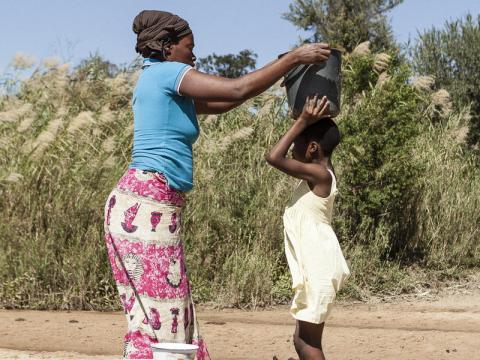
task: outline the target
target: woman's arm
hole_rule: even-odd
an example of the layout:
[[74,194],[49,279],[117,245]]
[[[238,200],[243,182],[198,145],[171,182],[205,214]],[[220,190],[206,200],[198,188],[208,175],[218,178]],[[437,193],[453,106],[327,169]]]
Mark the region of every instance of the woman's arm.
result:
[[196,101],[211,102],[241,102],[259,94],[267,89],[277,81],[287,72],[296,66],[301,64],[316,63],[326,61],[330,55],[330,47],[326,44],[306,44],[299,47],[260,69],[238,78],[234,79],[225,78],[206,74],[193,69],[186,73],[180,85],[179,92],[183,95],[190,97]]
[[219,102],[205,101],[195,100],[195,108],[197,114],[219,114],[224,113],[242,104],[244,101],[228,102]]
[[306,100],[302,113],[289,129],[266,156],[266,160],[270,165],[291,176],[309,181],[313,183],[318,182],[319,178],[323,178],[323,172],[319,171],[320,167],[316,164],[312,163],[306,163],[286,157],[288,150],[294,141],[307,127],[321,119],[328,111],[329,104],[326,97],[320,99],[316,96]]

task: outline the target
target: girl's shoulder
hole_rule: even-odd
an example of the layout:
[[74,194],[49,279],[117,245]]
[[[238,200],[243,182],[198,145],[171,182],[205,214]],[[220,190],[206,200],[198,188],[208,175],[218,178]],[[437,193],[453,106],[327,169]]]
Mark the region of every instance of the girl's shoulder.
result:
[[334,173],[332,169],[328,168],[329,167],[319,165],[318,172],[316,177],[317,181],[314,183],[309,182],[308,185],[311,191],[316,195],[320,197],[325,198],[331,195],[336,188],[336,178]]

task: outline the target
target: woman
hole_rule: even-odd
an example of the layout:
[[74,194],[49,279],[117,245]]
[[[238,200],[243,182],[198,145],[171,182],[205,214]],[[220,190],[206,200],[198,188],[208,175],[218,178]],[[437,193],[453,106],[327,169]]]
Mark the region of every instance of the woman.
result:
[[136,51],[144,57],[143,72],[139,78],[133,95],[134,131],[134,142],[131,165],[111,193],[105,206],[105,238],[110,262],[128,324],[128,331],[125,337],[124,358],[152,359],[150,344],[158,342],[194,343],[198,345],[197,359],[206,359],[206,349],[198,333],[194,308],[187,276],[180,230],[182,209],[185,203],[184,194],[193,188],[193,165],[192,146],[200,132],[195,114],[213,114],[226,112],[267,89],[296,65],[325,61],[331,53],[327,44],[303,45],[260,69],[237,79],[229,79],[205,74],[195,70],[194,39],[191,29],[186,21],[171,13],[158,11],[143,11],[134,18],[133,30],[137,35]]

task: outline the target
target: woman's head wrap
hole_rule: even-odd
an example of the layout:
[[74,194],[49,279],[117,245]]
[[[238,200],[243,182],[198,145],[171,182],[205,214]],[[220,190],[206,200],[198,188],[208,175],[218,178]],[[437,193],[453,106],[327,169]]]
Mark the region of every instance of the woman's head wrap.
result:
[[144,57],[148,57],[153,54],[157,54],[163,57],[163,52],[166,45],[181,38],[182,37],[192,33],[190,28],[188,22],[178,16],[168,12],[149,10],[143,10],[135,18],[133,24],[133,30],[137,35],[136,51]]

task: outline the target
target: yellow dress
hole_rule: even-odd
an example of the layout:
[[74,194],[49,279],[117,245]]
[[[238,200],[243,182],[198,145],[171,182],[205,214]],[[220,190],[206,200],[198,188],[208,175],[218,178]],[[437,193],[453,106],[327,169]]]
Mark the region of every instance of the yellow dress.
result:
[[283,216],[285,240],[285,251],[292,277],[292,285],[295,292],[290,311],[295,319],[318,324],[325,321],[331,310],[336,293],[340,290],[350,273],[342,252],[337,238],[331,226],[332,211],[335,196],[337,192],[335,175],[329,170],[332,177],[331,193],[325,198],[315,195],[310,189],[307,182],[303,180],[297,185],[289,204],[286,208]]

